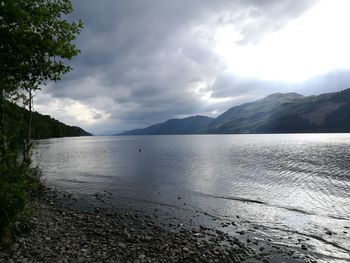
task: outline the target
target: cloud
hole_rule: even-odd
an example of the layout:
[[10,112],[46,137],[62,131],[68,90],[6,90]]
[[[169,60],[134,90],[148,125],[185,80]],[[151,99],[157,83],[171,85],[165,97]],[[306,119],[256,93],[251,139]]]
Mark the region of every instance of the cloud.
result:
[[[81,126],[95,133],[116,132],[160,122],[173,117],[200,114],[216,115],[234,105],[264,96],[272,92],[290,90],[290,86],[280,81],[262,80],[258,78],[242,76],[231,70],[226,55],[218,52],[218,35],[229,36],[227,46],[242,47],[257,46],[270,36],[282,31],[292,21],[297,20],[319,1],[313,0],[300,1],[288,0],[275,1],[271,0],[222,0],[164,1],[160,0],[140,1],[133,0],[127,1],[104,0],[100,1],[78,1],[73,1],[75,10],[70,19],[83,19],[85,26],[75,43],[81,50],[81,54],[70,62],[74,70],[65,76],[60,83],[47,85],[37,97],[38,108],[45,114],[49,113],[62,121]],[[243,57],[238,64],[245,64]]]
[[95,113],[97,114],[93,115],[93,119],[97,120],[102,118],[103,116],[103,115],[99,113]]

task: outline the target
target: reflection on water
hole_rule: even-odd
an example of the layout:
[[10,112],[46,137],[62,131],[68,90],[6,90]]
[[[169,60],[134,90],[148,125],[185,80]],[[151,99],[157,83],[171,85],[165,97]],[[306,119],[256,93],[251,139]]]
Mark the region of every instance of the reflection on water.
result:
[[[167,136],[97,137],[65,138],[37,141],[37,157],[49,182],[59,188],[80,193],[93,193],[97,191],[106,190],[116,193],[120,197],[134,198],[178,206],[177,196],[182,196],[182,202],[186,202],[189,207],[220,215],[232,216],[239,214],[251,222],[267,225],[273,229],[292,231],[325,238],[345,249],[337,251],[328,250],[329,254],[347,254],[346,248],[350,247],[350,235],[343,232],[350,224],[350,134],[295,134],[291,135],[213,135]],[[330,237],[324,234],[328,228],[336,234]]]

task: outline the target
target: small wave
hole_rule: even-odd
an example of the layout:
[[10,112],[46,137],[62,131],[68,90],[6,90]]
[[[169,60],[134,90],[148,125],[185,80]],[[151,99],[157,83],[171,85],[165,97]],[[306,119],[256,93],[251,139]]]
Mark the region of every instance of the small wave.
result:
[[195,192],[198,194],[208,197],[221,199],[237,201],[251,203],[259,204],[271,207],[274,207],[294,212],[310,215],[330,218],[338,220],[349,220],[349,218],[336,216],[334,215],[324,215],[320,214],[294,207],[284,206],[283,206],[272,204],[259,200],[247,198],[234,196],[223,196],[217,195],[207,194],[200,192]]
[[308,215],[312,215],[323,216],[316,213],[314,213],[307,211],[303,210],[299,208],[285,206],[281,206],[269,204],[269,206],[275,207],[283,209],[290,211],[296,212]]
[[335,242],[329,241],[321,237],[314,234],[307,234],[296,230],[277,228],[279,227],[269,227],[269,229],[276,230],[283,232],[286,232],[292,234],[297,234],[308,238],[312,238],[319,241],[337,248],[346,252],[349,252],[350,254],[350,249],[344,247]]
[[338,220],[349,220],[349,218],[338,216],[331,215],[327,215],[327,217]]
[[207,194],[201,193],[202,195],[215,198],[231,200],[238,201],[253,203],[268,205],[267,203],[259,200],[251,199],[242,197],[228,196],[223,196]]
[[165,207],[174,208],[185,211],[194,212],[198,213],[203,214],[212,218],[219,219],[217,220],[222,220],[225,218],[218,216],[217,216],[205,211],[201,211],[200,209],[196,209],[196,210],[189,208],[187,208],[180,206],[167,203],[158,201],[150,200],[145,199],[128,197],[122,196],[117,196],[115,197],[119,199],[123,199],[145,203],[154,204]]
[[55,181],[65,182],[72,183],[72,182],[75,183],[84,183],[82,184],[92,183],[89,181],[84,181],[76,179],[55,179]]
[[79,176],[90,178],[110,178],[115,177],[111,175],[97,174],[93,173],[81,172],[83,173],[79,173]]

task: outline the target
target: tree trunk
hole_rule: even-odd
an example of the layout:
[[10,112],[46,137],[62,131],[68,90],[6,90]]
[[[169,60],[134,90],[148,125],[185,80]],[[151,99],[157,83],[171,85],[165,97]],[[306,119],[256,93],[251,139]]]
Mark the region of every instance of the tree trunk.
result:
[[29,113],[28,128],[28,135],[27,140],[24,140],[25,146],[24,144],[23,153],[23,161],[29,164],[30,164],[31,160],[30,158],[31,142],[31,136],[32,120],[33,102],[33,97],[32,93],[33,91],[30,87],[28,90],[29,95],[28,106]]
[[29,89],[29,115],[28,132],[28,144],[30,144],[31,137],[31,133],[32,119],[32,114],[33,100],[32,89]]
[[5,115],[4,108],[4,88],[2,87],[0,87],[0,132],[1,134],[4,130],[4,116]]

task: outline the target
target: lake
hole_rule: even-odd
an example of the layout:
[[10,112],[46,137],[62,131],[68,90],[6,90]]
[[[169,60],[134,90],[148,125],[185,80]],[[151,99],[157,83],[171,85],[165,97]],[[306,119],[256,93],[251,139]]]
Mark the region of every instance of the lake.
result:
[[275,134],[273,135],[202,135],[83,137],[50,139],[36,141],[36,152],[35,157],[43,171],[48,184],[60,190],[89,197],[96,193],[107,191],[112,194],[112,203],[120,205],[128,205],[132,200],[140,206],[178,207],[178,211],[203,211],[218,218],[238,218],[247,225],[263,225],[268,236],[293,247],[298,242],[288,236],[298,235],[304,238],[312,251],[334,260],[345,261],[350,260],[350,134]]

